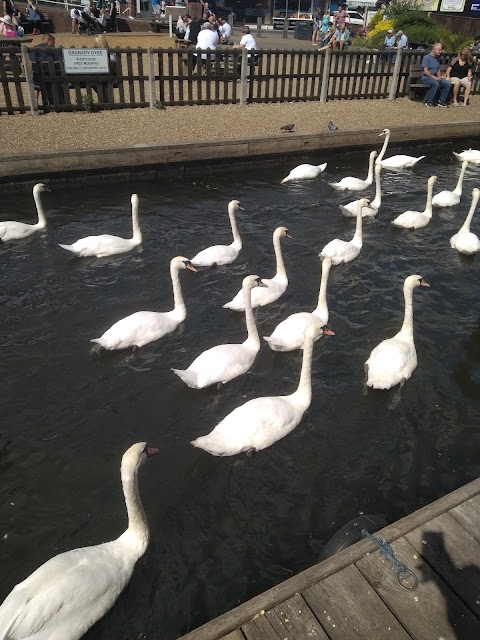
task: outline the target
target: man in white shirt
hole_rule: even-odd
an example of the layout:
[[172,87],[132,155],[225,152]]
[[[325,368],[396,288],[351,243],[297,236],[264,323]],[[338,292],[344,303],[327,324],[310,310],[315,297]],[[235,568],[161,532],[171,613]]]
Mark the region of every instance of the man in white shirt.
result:
[[248,51],[252,49],[256,49],[257,45],[255,40],[251,34],[249,26],[244,26],[242,30],[243,35],[238,46],[237,44],[236,47],[241,49],[245,48]]
[[395,34],[398,39],[396,44],[396,48],[399,49],[408,49],[408,39],[406,35],[404,34],[402,30],[400,30]]
[[[218,42],[218,35],[216,31],[212,30],[211,26],[209,22],[205,22],[202,26],[197,39],[196,49],[216,49]],[[207,56],[207,53],[201,53],[201,59],[206,60]],[[214,56],[211,56],[210,60],[214,61],[213,60]]]
[[220,17],[218,21],[219,25],[219,29],[220,39],[223,42],[228,42],[232,34],[232,29],[230,25],[227,21]]

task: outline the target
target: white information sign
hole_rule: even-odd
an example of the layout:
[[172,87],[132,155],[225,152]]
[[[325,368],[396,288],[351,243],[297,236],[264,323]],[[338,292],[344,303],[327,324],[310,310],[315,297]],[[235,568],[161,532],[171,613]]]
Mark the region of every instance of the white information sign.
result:
[[465,0],[442,0],[440,11],[445,12],[463,12],[465,4]]
[[109,74],[109,58],[107,49],[94,48],[96,49],[63,49],[63,55],[65,70],[65,74],[87,74],[98,73]]

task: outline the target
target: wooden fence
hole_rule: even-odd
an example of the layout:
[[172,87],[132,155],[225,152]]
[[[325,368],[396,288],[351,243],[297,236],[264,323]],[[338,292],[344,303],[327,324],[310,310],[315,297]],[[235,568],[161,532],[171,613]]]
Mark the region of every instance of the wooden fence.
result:
[[[119,48],[109,50],[109,73],[84,75],[65,73],[61,49],[36,47],[29,49],[24,45],[19,47],[0,47],[0,115],[31,112],[93,110],[211,104],[238,104],[291,101],[321,101],[344,99],[393,99],[407,95],[411,65],[420,65],[424,51],[408,51],[395,57],[391,53],[375,51],[302,51],[260,50],[248,56],[246,51],[226,47],[215,52],[184,49],[141,49]],[[480,64],[477,59],[473,87],[474,94],[480,90]],[[441,63],[447,63],[454,54],[442,54]]]

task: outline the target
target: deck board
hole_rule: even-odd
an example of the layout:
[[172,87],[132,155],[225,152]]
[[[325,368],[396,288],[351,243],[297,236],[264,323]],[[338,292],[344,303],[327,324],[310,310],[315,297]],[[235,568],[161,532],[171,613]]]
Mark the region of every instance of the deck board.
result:
[[236,630],[232,632],[223,637],[222,640],[245,640],[245,636],[240,630]]
[[453,508],[450,512],[453,517],[480,543],[480,495],[477,496],[466,501]]
[[279,640],[280,637],[270,623],[263,613],[242,627],[242,630],[248,640]]
[[329,640],[328,636],[325,632],[312,612],[301,594],[295,594],[294,596],[270,611],[266,612],[266,615],[272,625],[282,639],[309,638],[317,640]]

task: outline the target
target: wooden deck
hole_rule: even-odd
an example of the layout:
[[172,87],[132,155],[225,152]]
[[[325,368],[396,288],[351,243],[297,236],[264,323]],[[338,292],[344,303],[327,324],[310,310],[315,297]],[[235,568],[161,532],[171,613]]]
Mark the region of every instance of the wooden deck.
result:
[[373,640],[480,640],[480,478],[472,482],[376,533],[375,537],[384,537],[391,545],[397,560],[404,563],[418,578],[418,586],[412,590],[402,589],[388,561],[374,542],[364,540],[295,576],[184,636],[180,640],[333,640],[350,639]]

